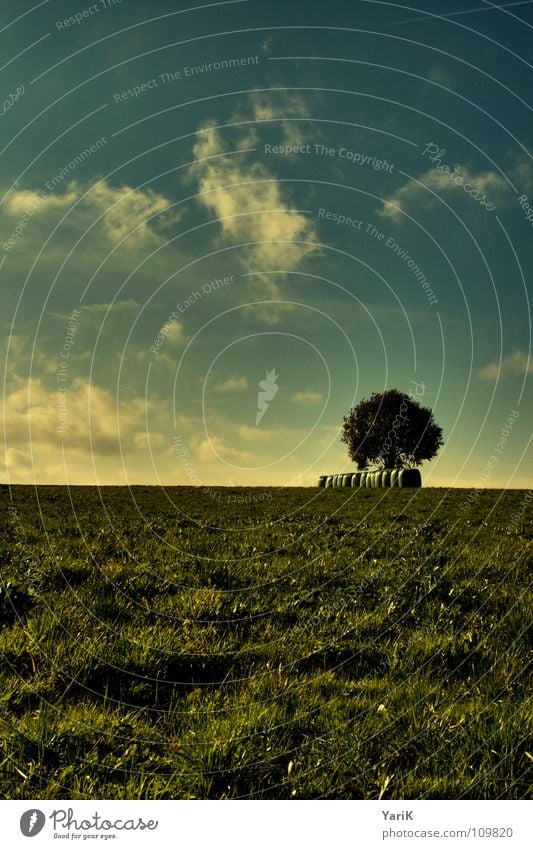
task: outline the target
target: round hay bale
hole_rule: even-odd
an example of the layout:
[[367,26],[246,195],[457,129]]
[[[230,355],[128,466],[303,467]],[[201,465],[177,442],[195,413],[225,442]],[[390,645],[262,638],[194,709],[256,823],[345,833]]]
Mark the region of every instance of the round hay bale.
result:
[[389,470],[385,470],[382,472],[381,481],[381,486],[384,487],[390,487],[391,471]]
[[351,485],[352,474],[344,474],[343,477],[343,481],[342,483],[343,487],[350,487]]
[[333,483],[333,476],[329,475],[331,476],[327,476],[326,482],[325,484],[326,488],[328,488],[332,487]]
[[320,488],[324,488],[326,484],[326,482],[327,476],[320,476],[318,480],[318,487]]
[[398,478],[399,474],[399,470],[395,469],[391,471],[390,482],[390,486],[393,487],[398,487],[399,485]]
[[398,483],[399,487],[421,487],[422,484],[420,471],[417,469],[402,469],[399,474]]
[[366,474],[366,480],[365,482],[366,488],[371,488],[373,485],[372,479],[373,475],[373,473],[369,472],[367,473]]
[[352,474],[351,485],[352,488],[358,488],[360,485],[360,481],[361,473],[357,472]]
[[375,471],[373,475],[373,488],[379,488],[381,484],[381,475],[382,475],[381,471]]
[[359,483],[359,487],[364,487],[366,486],[366,482],[367,474],[366,472],[361,472],[360,474]]

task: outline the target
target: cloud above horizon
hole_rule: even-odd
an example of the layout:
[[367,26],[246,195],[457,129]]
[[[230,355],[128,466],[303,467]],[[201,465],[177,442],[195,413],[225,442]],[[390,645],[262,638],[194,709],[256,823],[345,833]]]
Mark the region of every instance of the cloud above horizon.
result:
[[323,394],[319,392],[307,391],[301,391],[294,394],[291,398],[291,402],[298,404],[316,404],[321,402],[323,398]]
[[533,359],[525,352],[520,350],[516,350],[511,354],[504,358],[500,364],[496,362],[491,363],[481,369],[477,374],[482,380],[493,381],[504,378],[510,375],[518,375],[533,374]]

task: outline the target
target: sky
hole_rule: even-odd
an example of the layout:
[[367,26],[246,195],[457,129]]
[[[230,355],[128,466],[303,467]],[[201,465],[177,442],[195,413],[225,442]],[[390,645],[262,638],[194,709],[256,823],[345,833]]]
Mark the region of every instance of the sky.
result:
[[415,393],[443,428],[445,444],[436,458],[422,467],[424,486],[531,487],[531,307],[533,192],[531,91],[533,2],[495,3],[437,0],[417,5],[361,0],[345,2],[232,0],[217,3],[56,0],[4,0],[0,12],[2,103],[0,107],[0,337],[3,381],[2,480],[8,483],[308,486],[320,476],[354,469],[340,438],[343,415],[365,397],[392,388]]

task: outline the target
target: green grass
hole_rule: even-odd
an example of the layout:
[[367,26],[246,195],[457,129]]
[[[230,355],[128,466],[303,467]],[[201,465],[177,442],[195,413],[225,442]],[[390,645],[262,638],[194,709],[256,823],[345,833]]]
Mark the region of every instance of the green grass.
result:
[[17,487],[3,488],[1,501],[0,656],[0,791],[5,798],[366,798],[370,799],[525,798],[531,791],[527,773],[533,762],[529,664],[531,649],[531,504],[520,491],[472,493],[472,506],[463,511],[466,490],[270,490],[272,500],[242,504],[235,500],[255,490],[219,490],[220,501],[193,488],[74,489]]

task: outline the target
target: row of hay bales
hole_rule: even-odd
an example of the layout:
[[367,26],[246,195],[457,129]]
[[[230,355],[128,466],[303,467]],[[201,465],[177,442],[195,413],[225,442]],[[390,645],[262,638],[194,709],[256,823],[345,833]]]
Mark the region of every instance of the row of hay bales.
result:
[[318,482],[318,486],[324,488],[332,487],[369,488],[392,487],[421,487],[422,483],[420,471],[416,469],[403,469],[399,470],[391,470],[367,472],[357,472],[353,473],[321,476]]

